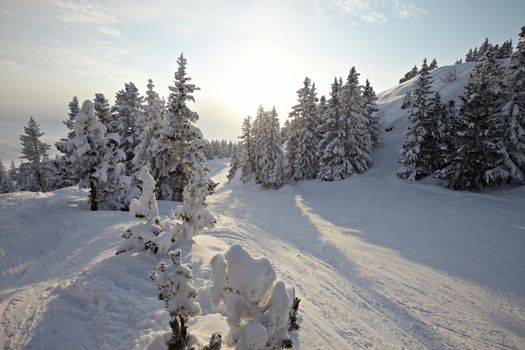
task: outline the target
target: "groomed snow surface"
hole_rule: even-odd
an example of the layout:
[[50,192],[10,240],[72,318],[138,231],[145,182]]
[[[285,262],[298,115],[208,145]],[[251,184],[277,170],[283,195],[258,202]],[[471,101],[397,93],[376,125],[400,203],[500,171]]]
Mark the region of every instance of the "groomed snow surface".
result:
[[[190,326],[191,333],[205,340],[215,331],[228,334],[225,317],[213,311],[208,288],[212,281],[211,257],[238,242],[253,256],[266,256],[272,262],[279,280],[294,288],[301,301],[302,330],[294,337],[295,349],[525,349],[525,187],[507,187],[479,193],[456,192],[441,188],[433,178],[410,184],[395,177],[397,153],[406,125],[404,115],[399,109],[404,93],[410,89],[411,80],[378,96],[384,124],[394,129],[381,135],[381,145],[373,154],[375,163],[369,172],[338,182],[304,181],[287,185],[278,190],[265,190],[254,184],[241,184],[238,179],[226,183],[227,160],[210,161],[211,176],[221,183],[215,194],[209,197],[210,209],[218,221],[216,227],[195,238],[194,247],[183,246],[184,262],[191,262],[202,311],[211,315],[196,318]],[[45,194],[23,193],[0,195],[0,349],[162,349],[169,318],[148,275],[163,260],[168,261],[169,257],[149,254],[115,254],[122,231],[139,221],[124,212],[90,212],[86,203],[87,193],[77,188],[68,188]],[[446,83],[438,78],[451,67],[443,67],[434,71],[435,87],[447,98],[458,98],[472,64],[456,65],[458,80]],[[159,201],[160,215],[167,215],[175,208],[176,203]]]

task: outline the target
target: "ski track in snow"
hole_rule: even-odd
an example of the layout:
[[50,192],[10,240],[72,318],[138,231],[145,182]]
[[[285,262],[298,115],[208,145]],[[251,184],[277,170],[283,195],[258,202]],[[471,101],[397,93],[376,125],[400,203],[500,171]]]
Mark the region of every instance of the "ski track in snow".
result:
[[[287,185],[277,191],[260,189],[256,184],[226,183],[227,160],[216,160],[209,163],[211,175],[221,184],[208,201],[219,224],[198,239],[187,259],[192,259],[202,310],[210,309],[205,290],[211,271],[205,260],[228,244],[240,243],[252,254],[270,257],[281,280],[294,288],[301,299],[300,310],[303,322],[295,349],[525,349],[525,188],[505,188],[479,193],[454,192],[441,188],[432,178],[409,184],[396,178],[397,152],[406,126],[400,106],[402,97],[416,80],[411,80],[378,95],[384,124],[394,129],[381,135],[382,144],[373,154],[375,164],[367,173],[339,182],[304,181]],[[136,221],[126,212],[88,212],[85,191],[70,187],[50,194],[20,193],[0,195],[0,349],[142,349],[167,328],[169,317],[156,297],[156,288],[147,276],[163,258],[147,254],[114,254],[121,232]],[[437,78],[451,68],[443,67],[433,70],[434,86],[446,98],[457,98],[473,64],[457,65],[458,80],[447,85]],[[176,203],[158,202],[163,216],[174,209]],[[217,317],[208,324],[216,325],[224,320]]]

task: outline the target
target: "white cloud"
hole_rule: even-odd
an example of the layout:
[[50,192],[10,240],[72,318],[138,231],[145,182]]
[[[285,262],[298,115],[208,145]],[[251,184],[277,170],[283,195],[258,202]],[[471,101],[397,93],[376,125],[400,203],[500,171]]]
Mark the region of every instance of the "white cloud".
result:
[[425,14],[424,10],[418,6],[419,1],[402,0],[395,0],[393,6],[393,11],[395,16],[400,18],[404,18],[417,17],[420,15]]
[[57,20],[67,23],[84,24],[88,23],[95,24],[108,24],[117,22],[116,18],[104,12],[99,4],[91,1],[81,0],[50,0],[50,4],[56,8],[58,12]]
[[426,12],[417,5],[421,2],[417,0],[329,0],[332,5],[337,9],[345,13],[358,18],[362,21],[371,23],[382,24],[388,22],[388,14],[392,13],[395,17],[404,18],[416,17]]
[[118,38],[122,37],[122,36],[121,32],[113,28],[107,27],[100,27],[99,30],[100,33],[113,37]]

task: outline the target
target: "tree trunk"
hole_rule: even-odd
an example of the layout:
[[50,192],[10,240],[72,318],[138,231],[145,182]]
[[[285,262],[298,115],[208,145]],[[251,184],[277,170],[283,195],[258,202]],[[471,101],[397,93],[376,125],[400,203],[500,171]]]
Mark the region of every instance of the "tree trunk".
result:
[[96,211],[98,210],[97,201],[97,197],[95,181],[92,179],[90,179],[90,199],[91,211]]

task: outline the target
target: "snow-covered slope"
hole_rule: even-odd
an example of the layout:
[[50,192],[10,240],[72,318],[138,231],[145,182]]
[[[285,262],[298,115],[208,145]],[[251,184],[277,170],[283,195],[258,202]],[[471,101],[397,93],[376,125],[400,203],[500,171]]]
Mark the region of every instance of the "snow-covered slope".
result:
[[[374,153],[375,164],[368,173],[339,182],[304,181],[287,185],[276,191],[239,183],[238,179],[226,183],[227,161],[212,161],[209,165],[215,180],[222,183],[209,199],[210,208],[219,221],[216,228],[197,238],[185,261],[192,260],[202,310],[212,312],[206,289],[211,276],[209,258],[232,244],[239,243],[255,256],[265,255],[273,262],[279,278],[294,288],[301,299],[302,329],[296,342],[297,349],[525,349],[525,187],[506,188],[479,193],[455,192],[439,187],[432,179],[411,183],[396,179],[397,151],[406,127],[404,113],[398,108],[413,80],[378,95],[385,122],[394,129],[381,135],[381,145]],[[159,258],[148,254],[114,254],[123,229],[135,222],[126,212],[89,212],[85,203],[86,192],[71,188],[44,195],[22,194],[0,195],[0,348],[17,349],[85,349],[161,348],[168,317],[156,295],[156,288],[146,277],[157,265]],[[459,96],[472,64],[456,65],[458,80],[446,84],[436,77],[447,72],[447,66],[434,71],[435,85],[446,99]],[[207,336],[214,331],[228,332],[223,315],[215,314],[197,320],[189,328],[197,335]],[[174,209],[174,203],[159,202],[162,215]]]

